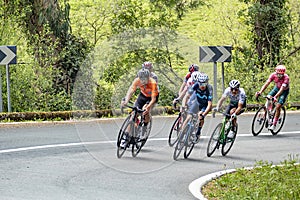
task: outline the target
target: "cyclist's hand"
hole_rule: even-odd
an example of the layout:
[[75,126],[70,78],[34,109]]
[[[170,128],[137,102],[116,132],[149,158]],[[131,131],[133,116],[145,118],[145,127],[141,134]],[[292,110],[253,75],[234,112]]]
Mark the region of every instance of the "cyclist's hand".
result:
[[124,97],[121,102],[121,107],[123,107],[128,104],[128,103]]
[[261,94],[259,91],[255,93],[256,98],[260,96]]
[[149,114],[150,110],[150,107],[148,105],[145,107],[144,108],[145,112],[144,110],[143,115],[145,115]]
[[233,113],[231,116],[232,119],[236,118],[236,113]]
[[187,109],[187,107],[185,107],[181,106],[180,108],[180,112],[185,112]]
[[212,109],[213,112],[217,112],[219,109],[220,108],[216,107]]
[[177,99],[176,97],[173,101],[173,105],[178,103],[179,101],[178,97]]
[[276,97],[274,97],[272,98],[273,102],[277,102],[278,101]]

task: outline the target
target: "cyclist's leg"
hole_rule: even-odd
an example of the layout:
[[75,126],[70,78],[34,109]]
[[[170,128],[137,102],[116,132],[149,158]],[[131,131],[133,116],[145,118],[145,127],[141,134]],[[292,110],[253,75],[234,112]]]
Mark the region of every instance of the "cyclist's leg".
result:
[[289,93],[289,89],[288,89],[284,91],[283,92],[280,96],[278,100],[278,103],[276,105],[276,111],[273,122],[273,125],[276,126],[280,115],[281,108],[286,101],[287,98]]
[[[201,118],[199,121],[199,123],[198,128],[196,134],[196,136],[198,139],[201,133],[202,128],[204,124],[204,118]],[[203,107],[199,107],[199,111],[200,110],[198,114],[200,116],[204,111],[205,113],[206,107],[207,106],[201,106]]]
[[[270,98],[273,98],[278,92],[279,90],[275,85],[274,88],[269,92],[267,96]],[[272,107],[272,100],[267,100],[267,107],[270,112],[273,108]]]
[[190,119],[192,115],[193,114],[197,114],[199,110],[199,105],[197,99],[193,99],[195,100],[189,102],[188,105],[189,103],[188,108],[187,115],[186,119],[185,119],[183,124],[182,127],[185,127],[187,123]]

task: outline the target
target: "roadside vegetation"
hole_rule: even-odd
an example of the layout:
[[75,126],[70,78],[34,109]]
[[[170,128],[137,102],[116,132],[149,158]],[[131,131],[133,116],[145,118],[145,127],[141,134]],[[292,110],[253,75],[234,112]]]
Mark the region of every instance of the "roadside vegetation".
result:
[[[213,83],[213,63],[199,63],[199,46],[218,46],[229,45],[233,47],[232,56],[232,62],[224,64],[225,76],[225,85],[233,78],[239,78],[247,94],[249,104],[256,103],[253,95],[261,86],[278,63],[284,63],[287,67],[291,82],[291,88],[288,102],[298,102],[300,80],[298,76],[300,69],[299,61],[300,57],[300,19],[299,15],[300,4],[298,0],[255,1],[251,0],[223,0],[219,1],[199,0],[186,1],[180,0],[169,1],[159,0],[154,1],[144,0],[54,0],[34,1],[21,0],[17,1],[0,1],[0,45],[17,45],[17,65],[10,65],[10,75],[11,83],[10,91],[12,112],[42,112],[84,110],[113,110],[119,107],[120,100],[124,95],[141,64],[146,60],[152,61],[159,79],[160,95],[159,106],[168,106],[176,95],[188,66],[193,63],[199,64],[202,70],[210,76],[211,83]],[[4,66],[0,70],[2,77],[2,87],[3,109],[5,113],[7,106],[7,97],[6,72]],[[222,94],[221,65],[218,62],[218,95]]]
[[[210,182],[202,188],[202,194],[209,200],[224,200],[257,199],[263,200],[278,199],[284,199],[295,200],[300,199],[299,181],[300,179],[300,165],[296,164],[296,160],[289,160],[281,163],[281,165],[277,165],[273,166],[272,163],[265,162],[261,161],[257,163],[253,169],[239,169],[235,172],[223,175],[223,176]],[[299,163],[299,159],[297,162]]]

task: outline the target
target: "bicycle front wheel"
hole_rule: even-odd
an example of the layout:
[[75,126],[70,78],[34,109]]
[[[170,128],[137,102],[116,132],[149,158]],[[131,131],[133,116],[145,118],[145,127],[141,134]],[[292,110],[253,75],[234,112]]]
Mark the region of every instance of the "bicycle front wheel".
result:
[[277,134],[282,128],[284,124],[286,116],[286,110],[284,106],[282,106],[281,109],[277,124],[274,130],[271,130],[271,132],[273,135],[277,135]]
[[233,138],[227,138],[227,135],[229,131],[226,134],[226,140],[225,138],[223,145],[222,143],[222,147],[221,152],[223,156],[226,156],[232,147],[234,142],[235,141],[238,129],[238,124],[236,127],[236,131]]
[[260,107],[257,111],[253,119],[252,124],[252,132],[253,136],[257,136],[262,130],[264,126],[264,125],[266,122],[267,111],[265,107],[263,106],[264,107]]
[[195,143],[193,142],[193,138],[194,139],[192,134],[194,130],[195,129],[193,129],[188,125],[185,131],[184,129],[184,132],[186,132],[186,139],[185,144],[184,157],[185,159],[188,158],[192,151],[194,147]]
[[173,155],[173,159],[176,160],[177,160],[177,159],[179,156],[182,150],[185,145],[185,132],[181,132],[178,138],[178,140],[175,147]]
[[[120,158],[122,157],[126,150],[130,141],[129,135],[126,135],[126,130],[132,128],[130,127],[132,123],[129,119],[130,119],[130,116],[128,116],[124,121],[119,132],[117,142],[117,157]],[[121,142],[124,142],[124,140],[126,141],[126,145],[123,145],[121,148]]]
[[178,137],[180,133],[180,128],[183,122],[182,115],[180,114],[176,119],[172,126],[171,130],[170,131],[169,136],[168,143],[170,147],[174,146],[174,144],[178,141]]
[[207,148],[207,156],[210,157],[214,152],[218,146],[219,144],[219,140],[221,133],[223,124],[221,123],[219,123],[214,130],[210,138]]

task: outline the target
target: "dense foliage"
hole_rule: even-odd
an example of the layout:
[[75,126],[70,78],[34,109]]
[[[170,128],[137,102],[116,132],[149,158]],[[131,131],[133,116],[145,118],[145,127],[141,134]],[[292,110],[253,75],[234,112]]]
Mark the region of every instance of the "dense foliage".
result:
[[[298,65],[300,32],[299,27],[299,15],[300,3],[295,0],[286,0],[264,1],[250,0],[218,1],[214,2],[194,0],[190,1],[178,0],[167,1],[159,0],[116,0],[112,1],[104,0],[91,0],[77,1],[73,0],[11,1],[0,2],[0,45],[18,45],[18,65],[11,66],[11,98],[13,111],[47,111],[81,109],[113,109],[119,106],[120,100],[125,94],[142,63],[147,60],[153,62],[155,71],[159,78],[159,86],[161,91],[159,105],[168,105],[177,93],[188,65],[195,63],[200,64],[201,70],[209,74],[213,83],[212,63],[199,63],[199,46],[233,45],[233,62],[225,64],[225,83],[234,78],[239,78],[248,95],[249,102],[253,101],[252,96],[261,86],[277,63],[283,63],[287,66],[291,81],[291,89],[289,101],[297,101],[299,94],[297,86],[300,82],[296,77],[300,70]],[[218,79],[218,94],[222,93],[221,79]],[[6,82],[3,78],[3,90],[6,91]],[[5,77],[5,69],[1,68],[2,77]],[[3,100],[7,94],[3,91]],[[4,100],[4,110],[7,105]]]

